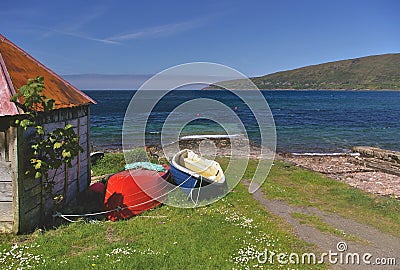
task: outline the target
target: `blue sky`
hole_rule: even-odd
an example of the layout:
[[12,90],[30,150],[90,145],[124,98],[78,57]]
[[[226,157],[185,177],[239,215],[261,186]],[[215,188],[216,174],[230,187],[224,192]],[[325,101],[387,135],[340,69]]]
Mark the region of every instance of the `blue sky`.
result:
[[400,52],[400,1],[376,0],[348,1],[299,0],[263,1],[70,1],[7,1],[2,3],[0,13],[0,25],[1,33],[59,74],[82,74],[89,73],[112,74],[153,74],[174,65],[196,61],[208,61],[227,65],[240,71],[249,76],[261,75],[308,65],[369,55]]

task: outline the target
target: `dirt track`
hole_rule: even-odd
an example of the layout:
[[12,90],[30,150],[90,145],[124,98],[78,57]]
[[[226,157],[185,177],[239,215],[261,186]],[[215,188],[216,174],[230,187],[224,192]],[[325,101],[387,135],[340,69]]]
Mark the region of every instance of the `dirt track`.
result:
[[[399,269],[400,257],[400,239],[391,235],[383,233],[372,227],[346,218],[311,207],[299,207],[291,206],[282,201],[270,200],[266,200],[259,188],[253,195],[253,196],[266,210],[282,218],[293,227],[294,233],[300,238],[307,242],[312,243],[318,246],[320,252],[338,252],[337,245],[340,242],[346,242],[348,249],[342,253],[357,253],[361,256],[366,253],[372,254],[370,261],[374,262],[376,258],[396,258],[397,265],[391,266],[366,265],[361,262],[360,265],[332,264],[328,266],[328,269]],[[294,212],[312,215],[316,215],[324,222],[348,234],[353,235],[362,240],[355,242],[342,239],[335,235],[322,232],[310,226],[302,224],[290,215]]]

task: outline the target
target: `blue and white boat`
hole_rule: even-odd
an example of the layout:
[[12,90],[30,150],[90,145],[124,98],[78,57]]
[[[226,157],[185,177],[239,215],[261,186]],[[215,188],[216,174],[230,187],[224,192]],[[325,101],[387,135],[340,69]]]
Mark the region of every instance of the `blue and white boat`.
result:
[[[201,157],[189,149],[184,149],[175,154],[171,160],[170,169],[171,174],[176,184],[194,201],[194,199],[210,199],[224,194],[227,189],[227,185],[224,173],[218,162]],[[203,194],[201,191],[203,187],[208,187],[203,189]]]

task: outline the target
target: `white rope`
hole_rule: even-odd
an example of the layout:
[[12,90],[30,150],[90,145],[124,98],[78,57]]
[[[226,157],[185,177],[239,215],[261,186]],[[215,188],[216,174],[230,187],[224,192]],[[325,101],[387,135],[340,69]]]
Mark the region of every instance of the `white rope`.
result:
[[[135,207],[151,202],[167,195],[183,185],[185,182],[189,180],[192,175],[190,175],[187,179],[180,184],[181,185],[176,186],[168,192],[150,200],[134,205],[130,206],[122,207],[124,208],[118,207],[116,208],[111,210],[99,212],[83,214],[67,214],[65,215],[61,213],[57,212],[57,213],[52,216],[54,217],[60,217],[70,222],[79,222],[77,221],[73,221],[67,218],[68,217],[87,217],[100,215],[110,213],[116,211],[120,211],[134,207]],[[130,195],[129,195],[127,196],[132,196]]]
[[64,216],[59,213],[59,215],[55,214],[57,215],[54,215],[54,216],[63,218],[64,219],[69,222],[74,223],[79,222],[81,221],[76,221],[69,219],[68,218]]
[[[61,214],[57,215],[57,216],[62,218],[69,222],[74,223],[83,222],[86,220],[72,220]],[[167,216],[136,216],[136,218],[167,218]],[[94,220],[90,220],[91,224],[93,221]]]
[[[200,181],[199,188],[197,192],[197,197],[195,202],[193,199],[193,193],[194,187],[190,192],[190,193],[188,197],[190,196],[190,200],[193,202],[194,206],[197,206],[199,199],[199,197],[202,185],[203,179],[203,178],[200,174]],[[195,187],[197,183],[197,179],[196,182]]]
[[198,202],[201,189],[202,188],[203,176],[200,175],[200,182],[199,189],[197,195],[197,197],[195,205],[196,207]]

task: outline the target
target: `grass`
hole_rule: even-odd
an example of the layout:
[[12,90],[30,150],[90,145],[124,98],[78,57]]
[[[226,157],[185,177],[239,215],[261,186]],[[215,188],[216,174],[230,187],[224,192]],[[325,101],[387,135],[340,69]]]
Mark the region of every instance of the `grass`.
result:
[[[183,269],[239,269],[252,268],[258,264],[257,255],[266,249],[276,252],[311,252],[316,248],[296,238],[281,220],[266,213],[248,193],[244,186],[239,185],[232,194],[209,206],[193,209],[174,208],[164,205],[145,214],[155,218],[136,217],[129,220],[116,222],[74,223],[41,233],[23,236],[1,235],[0,262],[7,269],[32,266],[39,269]],[[325,269],[325,265],[299,265],[298,269]],[[273,269],[286,269],[288,266],[275,264]],[[13,243],[18,243],[18,248],[13,248]],[[268,263],[264,268],[272,267]]]
[[[126,161],[123,153],[105,153],[104,157],[96,162],[92,167],[92,176],[99,176],[116,173],[124,169],[125,164],[126,166]],[[129,163],[141,161],[150,161],[157,164],[158,161],[152,157],[148,157],[146,151],[142,148],[136,148],[126,152],[126,157]],[[159,161],[162,163],[166,163],[165,158]]]
[[[259,265],[257,258],[266,249],[275,253],[308,252],[315,251],[315,247],[296,238],[282,220],[267,213],[263,209],[252,197],[244,186],[238,185],[232,193],[214,204],[204,207],[192,209],[175,208],[165,205],[152,210],[144,214],[125,221],[113,222],[106,221],[73,223],[64,225],[56,229],[36,232],[30,235],[15,236],[5,234],[0,236],[0,265],[6,265],[5,269],[12,269],[33,267],[39,269],[183,269],[245,269]],[[118,172],[125,164],[123,154],[107,154],[92,169],[96,176]],[[298,269],[325,269],[325,265],[300,265]],[[286,265],[278,265],[275,260],[274,269],[287,269]],[[267,268],[271,266],[268,262],[260,268]]]
[[367,193],[343,183],[328,178],[320,174],[280,162],[275,162],[268,177],[262,188],[266,198],[285,201],[290,204],[298,206],[309,206],[318,208],[322,210],[334,213],[344,217],[354,219],[359,222],[371,225],[380,230],[391,234],[400,237],[400,201],[393,198],[379,196]]
[[[316,251],[316,247],[296,238],[291,229],[283,220],[268,213],[252,198],[244,185],[239,184],[229,195],[214,204],[204,207],[192,209],[176,208],[165,205],[128,220],[116,222],[103,221],[74,223],[63,225],[56,229],[40,231],[27,235],[0,234],[0,265],[5,269],[15,269],[32,267],[38,269],[220,269],[245,269],[258,267],[264,269],[287,269],[289,265],[269,264],[259,264],[257,258],[265,249],[278,253],[300,253]],[[400,205],[398,201],[366,194],[347,185],[326,178],[318,174],[280,162],[276,162],[262,188],[267,198],[287,201],[290,204],[316,207],[358,220],[397,235],[400,231]],[[104,159],[92,168],[98,175],[116,172],[124,166],[123,154],[106,154]],[[334,229],[314,218],[314,217],[294,215],[308,224],[330,232]],[[257,161],[251,160],[243,178],[250,179],[255,171]],[[299,269],[326,269],[325,265],[295,265]],[[227,159],[220,160],[222,167],[227,165]]]
[[95,176],[99,176],[103,175],[116,173],[124,169],[125,163],[124,155],[121,153],[105,153],[104,157],[96,162],[96,164],[92,166],[92,175]]

